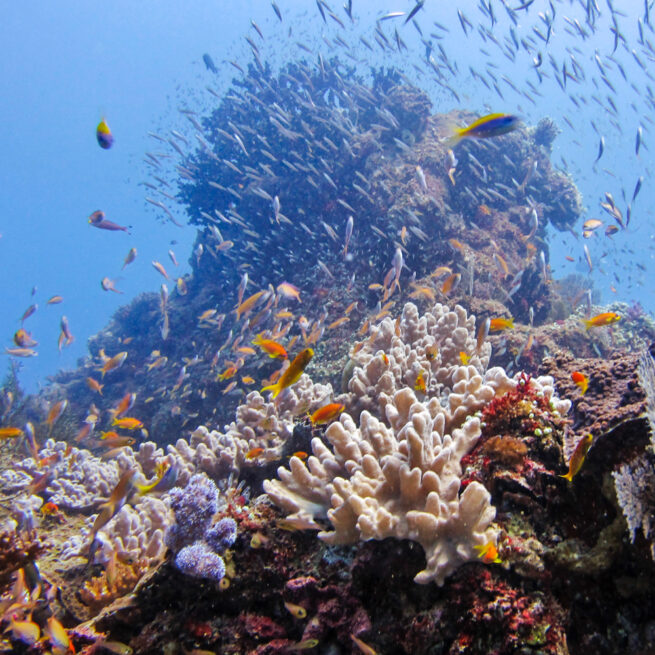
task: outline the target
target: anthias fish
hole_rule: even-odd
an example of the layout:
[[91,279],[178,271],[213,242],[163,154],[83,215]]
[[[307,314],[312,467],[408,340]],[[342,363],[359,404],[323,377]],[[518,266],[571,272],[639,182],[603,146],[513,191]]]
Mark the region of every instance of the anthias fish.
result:
[[567,473],[560,476],[570,481],[580,470],[593,441],[593,437],[591,434],[587,434],[578,442],[569,462],[569,469]]
[[584,395],[588,388],[589,378],[583,373],[578,371],[574,371],[571,375],[572,380],[580,389],[582,395]]
[[340,403],[330,403],[318,409],[311,414],[310,420],[313,425],[319,425],[327,423],[337,418],[345,410],[345,406]]
[[613,312],[605,312],[592,317],[593,318],[588,319],[583,319],[583,323],[585,324],[586,330],[590,330],[591,328],[605,326],[610,325],[617,322],[621,319],[621,316]]
[[262,389],[262,392],[268,390],[272,391],[273,398],[277,397],[281,391],[291,386],[297,382],[301,376],[304,370],[311,360],[314,354],[313,348],[306,348],[299,353],[293,360],[285,371],[281,375],[277,382]]

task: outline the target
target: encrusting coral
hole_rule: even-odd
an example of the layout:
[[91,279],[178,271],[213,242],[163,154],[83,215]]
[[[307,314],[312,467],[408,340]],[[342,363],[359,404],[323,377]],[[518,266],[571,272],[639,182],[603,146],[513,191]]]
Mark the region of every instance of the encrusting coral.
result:
[[[519,385],[520,375],[510,379],[500,367],[484,371],[491,350],[483,344],[481,356],[471,365],[456,364],[455,351],[474,348],[474,320],[459,306],[452,312],[440,304],[421,318],[414,305],[408,302],[398,323],[387,320],[376,330],[362,358],[365,368],[356,368],[349,388],[370,407],[372,398],[379,397],[380,418],[364,408],[357,424],[346,412],[324,432],[330,448],[320,437],[312,440],[313,455],[305,462],[292,456],[289,469],[280,466],[277,480],[265,480],[264,487],[272,501],[290,514],[288,520],[298,527],[322,529],[315,519],[329,518],[333,529],[320,531],[319,537],[331,544],[345,544],[367,539],[406,538],[419,542],[426,552],[427,566],[414,579],[421,584],[434,580],[439,584],[461,564],[478,558],[476,547],[496,542],[498,531],[491,525],[496,513],[488,491],[477,481],[468,482],[462,492],[462,460],[481,435],[480,419],[472,414]],[[434,383],[426,387],[425,400],[420,400],[409,386],[414,372],[407,377],[404,370],[418,365],[431,372]],[[555,398],[551,377],[534,378],[535,390],[560,413],[566,414],[571,403]],[[371,362],[376,359],[384,363],[386,355],[390,369],[376,379],[371,376]],[[430,360],[426,355],[426,348],[438,348],[438,355]]]

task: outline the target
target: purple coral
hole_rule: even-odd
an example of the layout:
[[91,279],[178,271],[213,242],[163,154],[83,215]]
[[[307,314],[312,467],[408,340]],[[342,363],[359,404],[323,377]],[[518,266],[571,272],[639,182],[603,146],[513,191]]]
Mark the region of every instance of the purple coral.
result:
[[204,474],[195,474],[189,481],[186,487],[173,489],[170,493],[171,505],[175,515],[175,524],[170,527],[166,535],[166,545],[176,552],[180,550],[186,545],[202,539],[209,526],[212,516],[218,511],[218,490],[214,482]]
[[218,581],[225,576],[225,563],[220,555],[236,541],[237,523],[231,518],[223,518],[212,526],[212,518],[217,511],[219,491],[213,481],[204,474],[196,474],[190,480],[186,487],[173,489],[170,494],[172,508],[175,515],[175,524],[169,527],[165,539],[166,545],[176,554],[174,565],[184,574]]
[[205,542],[201,541],[197,541],[191,545],[183,548],[178,552],[175,561],[175,566],[183,573],[195,577],[204,578],[216,581],[220,581],[225,575],[225,565],[221,556],[211,550]]
[[207,530],[205,534],[205,541],[214,551],[221,552],[233,545],[236,539],[237,525],[233,518],[223,518]]

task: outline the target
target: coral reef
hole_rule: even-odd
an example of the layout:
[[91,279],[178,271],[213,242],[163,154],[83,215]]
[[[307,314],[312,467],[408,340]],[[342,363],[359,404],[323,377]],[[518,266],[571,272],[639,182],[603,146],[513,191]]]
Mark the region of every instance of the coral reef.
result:
[[[462,459],[473,447],[481,434],[480,419],[471,415],[490,404],[498,415],[497,402],[504,402],[513,408],[517,400],[509,393],[527,384],[523,378],[510,379],[498,368],[483,372],[486,361],[476,360],[479,366],[456,364],[459,348],[474,348],[474,322],[460,306],[453,313],[440,304],[420,318],[416,306],[407,303],[397,323],[386,318],[358,354],[367,370],[356,367],[349,387],[359,399],[380,398],[381,421],[367,410],[361,412],[358,427],[346,412],[324,432],[331,449],[319,437],[312,440],[313,455],[306,462],[292,456],[289,469],[278,469],[279,480],[266,480],[264,488],[274,502],[290,514],[287,520],[299,527],[321,528],[315,519],[328,517],[334,530],[318,533],[327,543],[352,543],[362,539],[409,538],[419,542],[426,552],[427,567],[415,577],[421,584],[434,580],[439,584],[462,563],[478,558],[476,548],[497,540],[497,531],[490,526],[495,514],[489,494],[481,483],[469,480],[461,494]],[[425,390],[429,397],[420,402],[408,384],[416,377],[416,371],[403,381],[402,372],[410,368],[422,354],[420,366],[437,362],[430,371],[435,382]],[[542,377],[531,383],[541,402],[557,413],[566,414],[571,403],[555,398],[551,378]],[[388,371],[378,376],[371,374],[370,361],[379,360]],[[375,394],[362,380],[376,380]],[[426,351],[436,355],[428,359]]]
[[0,532],[0,593],[4,592],[11,579],[13,573],[26,566],[30,563],[34,563],[45,550],[45,545],[35,538],[30,539],[27,535],[23,536],[14,531]]
[[650,353],[646,350],[640,358],[638,372],[639,383],[646,396],[646,416],[649,426],[650,442],[640,455],[613,472],[618,503],[628,524],[632,542],[634,543],[637,531],[641,530],[644,538],[650,545],[650,552],[655,561],[655,393],[655,364]]
[[[70,446],[67,442],[49,439],[39,451],[39,459],[53,462],[48,470],[49,480],[45,490],[48,499],[62,508],[80,511],[91,509],[96,505],[99,497],[107,497],[117,482],[121,472],[117,461],[104,461],[94,455],[88,450]],[[27,487],[37,477],[43,473],[42,467],[31,457],[18,462],[14,468],[4,470],[0,475],[0,485],[5,492],[17,491]]]
[[[244,468],[261,466],[262,463],[279,458],[284,444],[289,441],[293,432],[294,422],[297,418],[329,402],[332,395],[332,386],[313,383],[308,375],[302,375],[299,382],[285,392],[277,402],[266,401],[258,391],[250,392],[236,410],[236,420],[224,427],[225,433],[199,426],[191,435],[190,440],[180,439],[173,445],[168,445],[168,452],[174,459],[178,468],[178,480],[183,486],[197,470],[218,479],[237,474]],[[262,448],[258,456],[249,458],[247,454]]]
[[175,521],[169,528],[166,534],[166,544],[175,554],[174,564],[183,574],[219,581],[225,576],[226,569],[221,554],[235,542],[237,523],[231,518],[224,518],[212,525],[212,518],[218,510],[218,488],[205,474],[195,474],[184,489],[176,488],[170,492],[171,506],[175,515]]

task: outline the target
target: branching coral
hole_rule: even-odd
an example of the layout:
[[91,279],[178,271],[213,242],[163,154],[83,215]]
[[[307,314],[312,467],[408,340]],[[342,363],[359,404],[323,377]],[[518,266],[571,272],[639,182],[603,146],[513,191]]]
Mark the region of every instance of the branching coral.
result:
[[[435,581],[439,584],[462,563],[478,559],[476,547],[497,539],[497,530],[490,524],[496,515],[487,490],[478,481],[469,481],[462,492],[462,459],[474,446],[481,434],[480,419],[472,414],[511,394],[524,394],[525,378],[510,379],[500,367],[484,372],[489,354],[488,345],[467,367],[458,362],[460,349],[475,350],[474,321],[460,306],[453,313],[440,304],[421,318],[415,306],[407,303],[398,322],[385,319],[358,355],[363,367],[357,368],[349,389],[366,404],[373,410],[362,410],[358,425],[346,412],[324,432],[327,443],[317,437],[312,440],[313,455],[305,463],[295,456],[290,459],[290,469],[278,468],[279,480],[268,480],[263,485],[272,501],[290,514],[288,520],[300,527],[322,528],[315,519],[328,518],[333,529],[320,531],[319,537],[331,544],[353,543],[361,539],[407,538],[419,542],[426,552],[427,567],[416,576],[416,582]],[[553,396],[552,378],[532,379],[530,389],[545,406],[565,413],[571,405]],[[416,366],[431,371],[433,381],[421,402],[410,387]],[[385,364],[382,353],[390,360],[386,371],[375,373],[376,359]],[[379,407],[382,419],[373,414]]]
[[[302,375],[299,381],[285,392],[276,402],[268,401],[257,391],[250,392],[244,402],[237,408],[235,421],[224,427],[224,433],[201,426],[192,433],[190,441],[181,439],[167,449],[179,468],[178,482],[184,486],[195,472],[204,472],[214,478],[224,478],[232,474],[238,474],[243,467],[254,466],[280,456],[280,448],[292,435],[295,418],[328,402],[332,395],[332,386],[313,383],[308,375]],[[263,448],[262,454],[256,459],[248,459],[247,454],[255,448]]]

